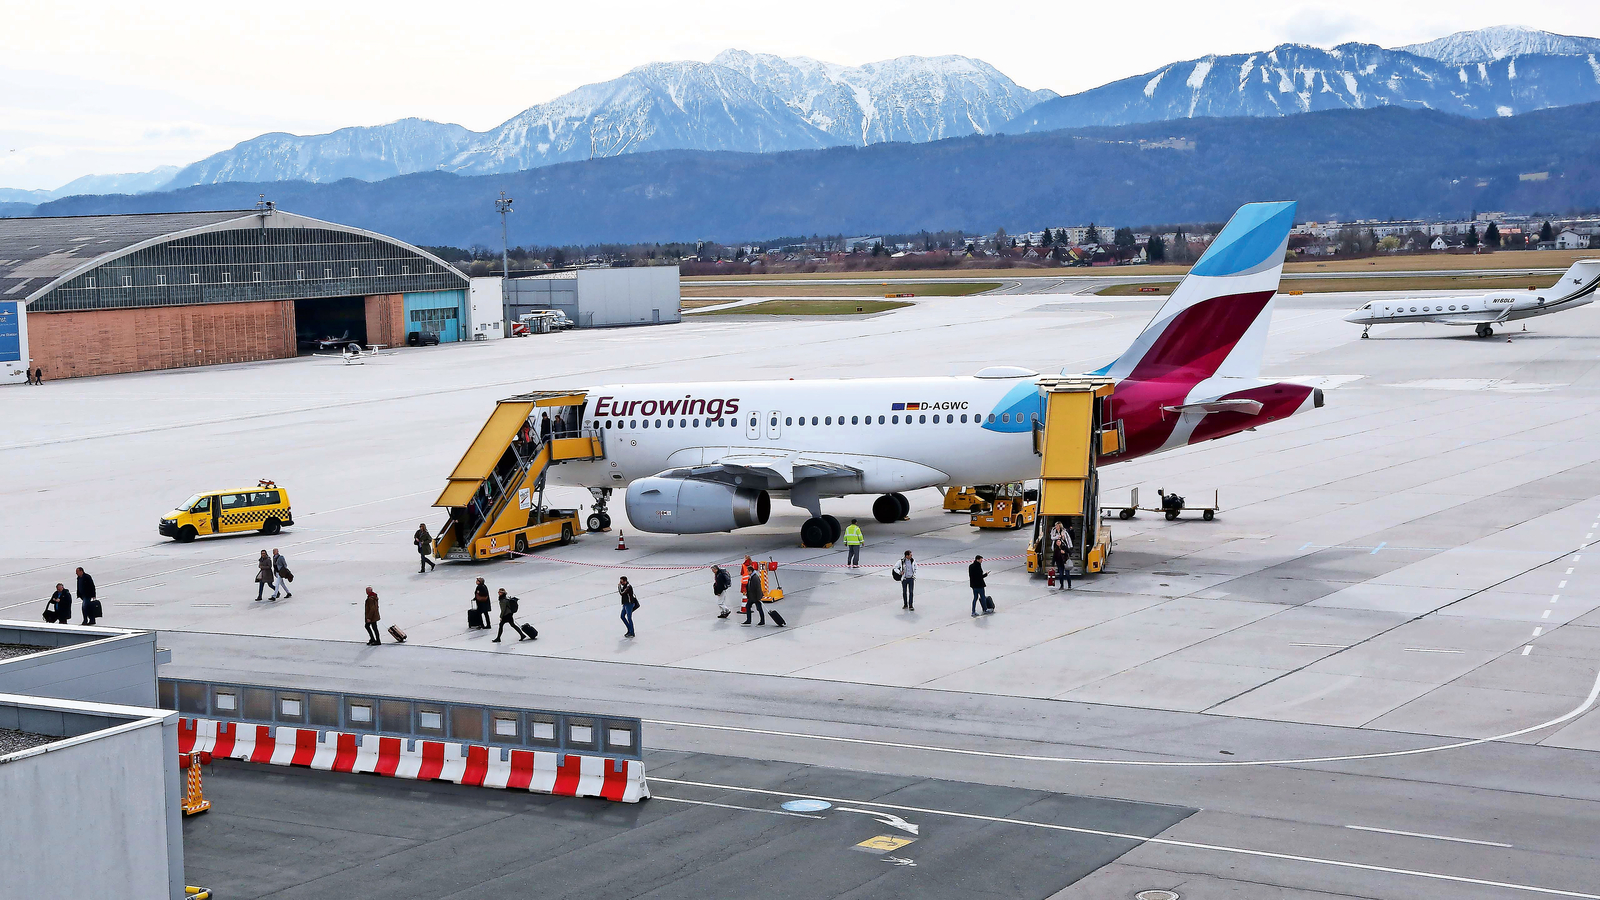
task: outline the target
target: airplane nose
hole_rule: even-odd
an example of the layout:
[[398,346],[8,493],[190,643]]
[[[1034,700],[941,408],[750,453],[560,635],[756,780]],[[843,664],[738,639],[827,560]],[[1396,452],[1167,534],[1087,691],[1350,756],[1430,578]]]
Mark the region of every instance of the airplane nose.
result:
[[1350,313],[1343,317],[1344,322],[1359,323],[1363,318],[1363,310],[1358,309]]

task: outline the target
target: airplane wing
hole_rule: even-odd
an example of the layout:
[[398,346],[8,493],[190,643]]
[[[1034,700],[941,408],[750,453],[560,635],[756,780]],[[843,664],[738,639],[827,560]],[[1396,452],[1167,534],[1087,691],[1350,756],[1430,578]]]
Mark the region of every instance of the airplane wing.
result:
[[1483,324],[1495,324],[1505,321],[1512,309],[1508,306],[1501,309],[1476,311],[1468,313],[1430,317],[1425,321],[1438,324],[1464,326],[1473,326]]
[[832,453],[810,453],[780,449],[762,450],[711,447],[680,451],[668,460],[676,466],[656,476],[705,480],[754,486],[751,482],[761,482],[769,490],[786,489],[806,480],[841,478],[856,482],[891,483],[903,490],[946,483],[949,479],[945,473],[922,464],[896,458]]

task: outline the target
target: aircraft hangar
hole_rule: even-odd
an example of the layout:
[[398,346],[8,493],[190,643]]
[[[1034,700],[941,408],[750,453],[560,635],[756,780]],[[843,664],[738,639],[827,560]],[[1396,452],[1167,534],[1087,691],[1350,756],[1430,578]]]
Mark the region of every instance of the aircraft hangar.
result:
[[292,357],[326,338],[395,347],[431,335],[446,343],[471,335],[466,277],[439,258],[395,238],[287,212],[263,202],[258,209],[171,213],[0,219],[0,383],[23,383],[29,369],[42,368],[47,379]]

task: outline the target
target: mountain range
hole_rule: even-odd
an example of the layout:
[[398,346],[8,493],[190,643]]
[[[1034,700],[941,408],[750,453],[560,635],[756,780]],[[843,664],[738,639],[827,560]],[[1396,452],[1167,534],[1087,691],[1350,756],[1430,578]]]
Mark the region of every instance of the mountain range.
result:
[[585,86],[527,109],[485,133],[414,117],[379,126],[345,128],[321,135],[265,134],[175,171],[169,168],[134,175],[88,176],[54,191],[0,191],[0,215],[26,214],[31,206],[71,194],[144,192],[218,183],[373,181],[430,171],[470,175],[501,174],[561,163],[674,149],[765,153],[898,142],[921,143],[959,137],[1229,116],[1278,117],[1324,110],[1393,107],[1436,110],[1474,118],[1497,117],[1600,100],[1600,39],[1560,35],[1514,26],[1499,26],[1392,49],[1354,42],[1327,49],[1288,43],[1265,51],[1190,59],[1069,96],[1024,88],[984,61],[959,56],[905,57],[850,68],[812,59],[726,50],[711,61],[644,64],[610,81]]
[[760,240],[782,235],[903,233],[946,228],[988,233],[1000,225],[1013,231],[1092,221],[1122,225],[1222,221],[1243,201],[1297,198],[1300,216],[1308,220],[1464,216],[1474,209],[1563,210],[1600,207],[1600,102],[1484,120],[1401,107],[1326,111],[1278,118],[1209,118],[1013,135],[973,135],[922,144],[898,142],[771,153],[668,150],[557,164],[507,174],[462,176],[443,172],[416,173],[379,181],[221,183],[153,194],[64,198],[39,206],[39,216],[249,208],[263,190],[284,209],[385,232],[423,245],[499,245],[500,232],[493,201],[501,189],[518,199],[538,198],[509,218],[513,244]]

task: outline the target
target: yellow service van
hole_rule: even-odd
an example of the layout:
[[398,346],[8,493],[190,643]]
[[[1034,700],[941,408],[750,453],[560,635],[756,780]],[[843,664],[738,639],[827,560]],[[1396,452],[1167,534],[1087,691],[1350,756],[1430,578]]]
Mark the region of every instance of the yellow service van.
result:
[[199,536],[250,531],[276,535],[283,527],[294,525],[288,492],[271,482],[263,480],[256,487],[209,491],[193,495],[187,501],[161,518],[158,533],[181,542],[191,541]]

